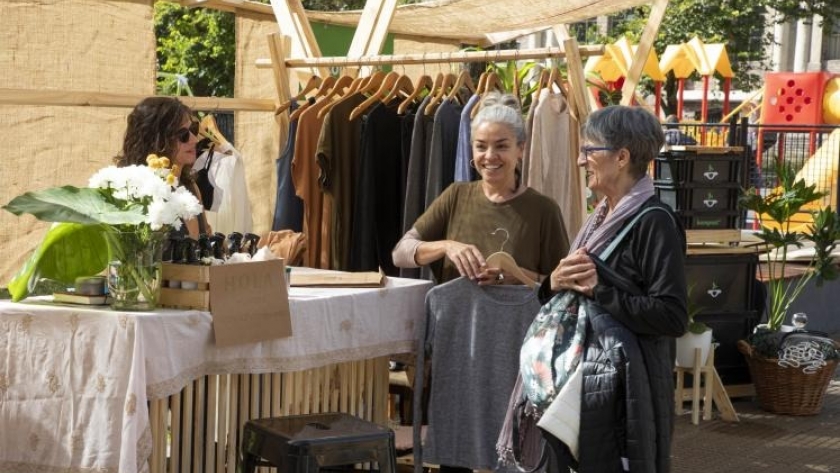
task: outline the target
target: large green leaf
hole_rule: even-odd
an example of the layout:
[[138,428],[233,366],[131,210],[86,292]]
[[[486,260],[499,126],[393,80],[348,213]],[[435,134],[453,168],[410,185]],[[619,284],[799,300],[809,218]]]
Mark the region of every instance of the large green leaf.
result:
[[108,249],[104,235],[104,228],[99,225],[84,225],[72,223],[57,223],[48,230],[41,244],[33,253],[24,265],[8,284],[8,289],[13,301],[18,301],[26,297],[34,288],[40,278],[54,279],[72,285],[77,277],[96,275],[106,268],[108,260]]
[[141,208],[122,209],[106,201],[99,190],[91,188],[79,188],[71,186],[64,186],[25,193],[13,199],[3,208],[17,215],[28,213],[43,221],[54,222],[63,222],[85,224],[103,224],[118,225],[127,224],[136,225],[144,222],[145,218]]

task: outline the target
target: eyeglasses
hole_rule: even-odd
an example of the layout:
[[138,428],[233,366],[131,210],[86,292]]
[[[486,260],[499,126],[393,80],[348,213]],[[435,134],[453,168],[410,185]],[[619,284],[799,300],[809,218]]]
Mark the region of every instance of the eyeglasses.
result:
[[191,135],[196,136],[198,135],[198,123],[193,123],[188,127],[182,128],[177,131],[173,136],[177,138],[179,142],[185,144],[189,142]]
[[579,149],[581,154],[588,156],[595,152],[600,151],[611,151],[615,149],[611,147],[582,146]]

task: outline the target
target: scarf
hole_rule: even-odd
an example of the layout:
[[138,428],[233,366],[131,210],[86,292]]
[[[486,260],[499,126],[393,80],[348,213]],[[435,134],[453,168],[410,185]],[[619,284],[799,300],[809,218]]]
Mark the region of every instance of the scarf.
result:
[[[513,389],[504,421],[496,447],[500,465],[505,466],[516,465],[527,470],[539,468],[545,459],[542,453],[542,435],[537,425],[546,405],[536,406],[525,396],[522,373],[520,372]],[[597,254],[602,251],[630,217],[636,214],[644,203],[655,193],[652,179],[646,175],[637,181],[628,193],[621,198],[611,213],[605,197],[588,217],[572,244],[570,253],[581,247],[586,248],[588,253]],[[554,392],[559,392],[565,383],[577,369],[581,358],[585,342],[586,310],[579,310],[576,320],[567,320],[564,328],[558,331],[559,336],[554,343],[560,343],[562,352],[557,356],[553,364],[554,376]],[[543,306],[535,321],[546,311],[550,312],[553,305],[562,304],[561,300],[572,296],[560,293]]]

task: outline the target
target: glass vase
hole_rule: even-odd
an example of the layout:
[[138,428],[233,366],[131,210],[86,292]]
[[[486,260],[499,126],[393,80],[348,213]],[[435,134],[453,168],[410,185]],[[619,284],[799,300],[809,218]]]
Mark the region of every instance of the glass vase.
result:
[[140,229],[136,231],[110,231],[106,233],[110,255],[110,261],[108,267],[108,284],[111,300],[111,308],[115,310],[132,311],[151,311],[157,307],[162,277],[162,255],[166,232],[156,232]]

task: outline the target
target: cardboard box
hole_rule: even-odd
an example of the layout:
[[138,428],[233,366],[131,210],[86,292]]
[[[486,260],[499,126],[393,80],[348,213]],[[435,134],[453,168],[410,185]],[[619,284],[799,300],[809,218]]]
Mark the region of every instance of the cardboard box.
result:
[[198,286],[195,290],[163,287],[161,291],[160,305],[167,307],[209,310],[212,315],[216,345],[223,346],[256,342],[292,336],[287,286],[285,279],[285,266],[282,259],[276,260],[230,264],[215,266],[185,265],[163,263],[163,281],[165,287],[170,280],[195,282]]

